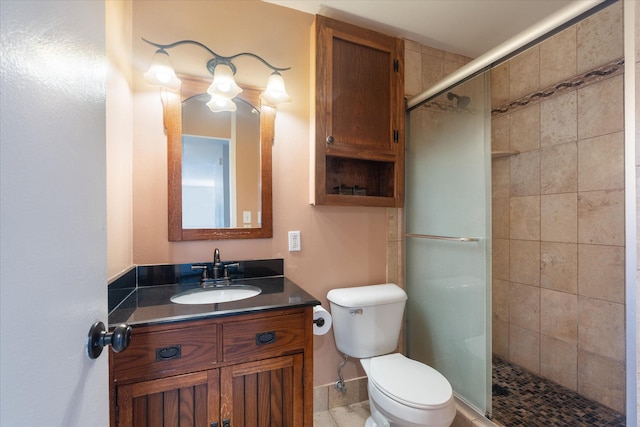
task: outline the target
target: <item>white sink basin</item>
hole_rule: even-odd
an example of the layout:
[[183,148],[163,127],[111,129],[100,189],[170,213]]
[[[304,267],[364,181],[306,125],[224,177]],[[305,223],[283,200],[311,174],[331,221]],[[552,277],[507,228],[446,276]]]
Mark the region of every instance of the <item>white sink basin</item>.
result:
[[253,297],[261,293],[261,289],[253,286],[243,285],[231,285],[211,288],[201,288],[188,291],[175,295],[169,299],[174,303],[181,304],[209,304],[235,301]]

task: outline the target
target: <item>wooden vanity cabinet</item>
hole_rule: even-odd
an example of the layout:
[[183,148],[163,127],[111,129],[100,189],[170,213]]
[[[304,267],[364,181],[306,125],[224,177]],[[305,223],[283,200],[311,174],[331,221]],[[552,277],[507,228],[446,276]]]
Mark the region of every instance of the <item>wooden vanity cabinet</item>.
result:
[[308,307],[180,323],[134,328],[130,347],[122,353],[111,353],[110,362],[112,385],[112,427],[190,426],[203,427],[312,426],[313,418],[312,308]]
[[348,205],[402,207],[404,196],[404,149],[405,127],[404,98],[404,47],[403,40],[332,19],[317,15],[314,24],[315,95],[315,133],[312,148],[314,173],[312,179],[311,203],[322,205]]

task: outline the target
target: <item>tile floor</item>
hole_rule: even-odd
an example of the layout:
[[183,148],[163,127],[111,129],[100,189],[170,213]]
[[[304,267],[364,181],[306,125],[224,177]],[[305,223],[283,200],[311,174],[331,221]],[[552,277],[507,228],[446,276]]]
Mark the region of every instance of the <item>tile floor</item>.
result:
[[370,413],[368,400],[346,406],[333,408],[326,411],[318,412],[314,413],[314,427],[363,427],[367,418],[369,417]]

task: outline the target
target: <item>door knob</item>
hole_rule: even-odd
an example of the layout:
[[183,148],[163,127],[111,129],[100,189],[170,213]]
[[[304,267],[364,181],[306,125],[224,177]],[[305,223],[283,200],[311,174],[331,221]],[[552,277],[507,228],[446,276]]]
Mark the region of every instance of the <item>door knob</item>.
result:
[[112,332],[107,332],[104,323],[100,321],[98,321],[91,326],[88,336],[87,345],[88,356],[92,359],[96,359],[101,353],[105,346],[111,345],[115,353],[116,352],[120,352],[125,350],[130,343],[132,331],[132,329],[129,325],[123,324],[116,326]]

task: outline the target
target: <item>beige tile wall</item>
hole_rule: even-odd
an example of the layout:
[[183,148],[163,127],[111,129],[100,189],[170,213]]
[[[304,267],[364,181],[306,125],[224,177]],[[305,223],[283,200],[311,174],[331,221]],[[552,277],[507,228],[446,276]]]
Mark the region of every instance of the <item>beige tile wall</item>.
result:
[[362,377],[345,381],[346,392],[344,393],[336,389],[334,384],[314,387],[314,412],[323,412],[334,408],[347,406],[356,403],[368,400],[367,377]]
[[[616,75],[591,84],[564,91],[527,107],[492,117],[492,149],[496,151],[516,150],[519,154],[492,161],[493,233],[493,351],[500,356],[623,413],[625,384],[624,227],[624,162],[623,75]],[[578,76],[623,57],[621,1],[561,32],[492,70],[492,106],[496,107]]]

